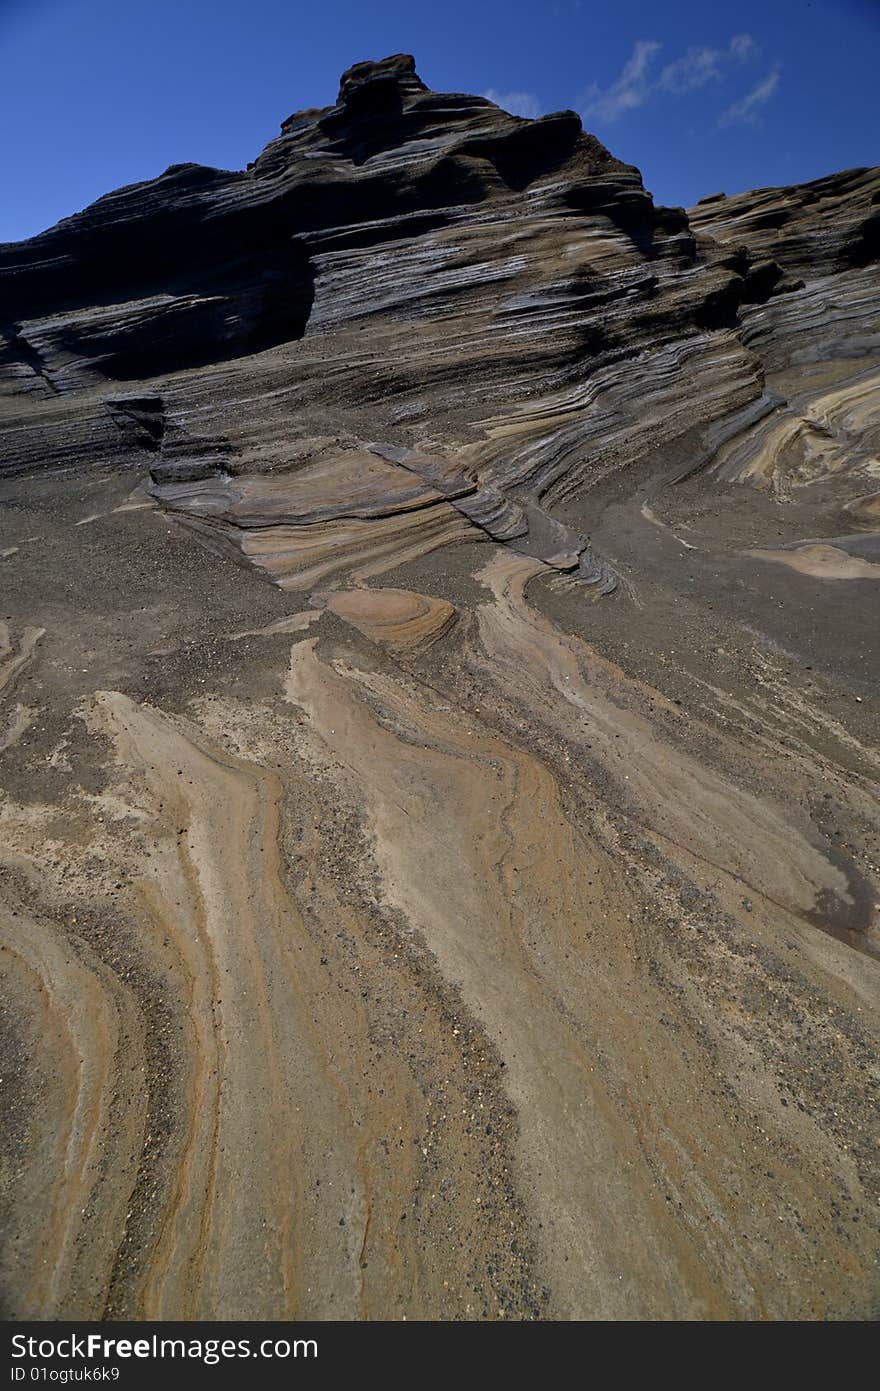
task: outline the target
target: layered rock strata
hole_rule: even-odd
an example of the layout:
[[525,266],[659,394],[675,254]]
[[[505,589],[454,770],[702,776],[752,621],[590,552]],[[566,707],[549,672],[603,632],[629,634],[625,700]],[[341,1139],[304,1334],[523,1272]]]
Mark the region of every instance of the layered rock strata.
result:
[[0,1301],[10,1318],[867,1318],[877,1315],[880,1193],[873,1072],[880,1033],[877,600],[880,430],[877,228],[880,170],[855,170],[791,188],[709,198],[690,211],[656,207],[637,170],[616,160],[568,111],[527,122],[478,97],[432,92],[400,54],[344,73],[335,106],[296,113],[244,172],[178,165],[0,253],[0,1107]]

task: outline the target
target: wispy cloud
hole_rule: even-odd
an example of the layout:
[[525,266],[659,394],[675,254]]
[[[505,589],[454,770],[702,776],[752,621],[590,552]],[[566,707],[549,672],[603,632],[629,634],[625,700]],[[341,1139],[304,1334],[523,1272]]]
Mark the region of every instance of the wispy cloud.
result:
[[642,105],[651,91],[650,70],[655,56],[663,46],[655,40],[639,40],[635,44],[631,55],[618,78],[607,89],[602,89],[596,84],[592,84],[582,98],[581,107],[584,116],[610,123],[626,112]]
[[675,95],[681,95],[704,86],[710,82],[723,80],[726,65],[745,62],[755,53],[757,45],[749,34],[739,34],[732,37],[726,49],[720,49],[707,46],[691,46],[683,56],[666,65],[659,74],[658,87]]
[[491,87],[482,94],[487,99],[511,114],[534,119],[542,114],[541,107],[537,99],[532,93],[521,91],[501,92]]
[[777,65],[755,86],[741,99],[728,107],[721,115],[718,122],[719,126],[726,127],[737,124],[758,125],[760,118],[760,113],[770,100],[774,97],[780,86],[780,71]]
[[645,39],[636,41],[630,56],[617,79],[604,89],[593,83],[581,97],[580,108],[584,118],[607,124],[617,120],[620,116],[641,106],[656,95],[670,95],[680,97],[713,83],[722,83],[727,73],[757,56],[758,48],[751,35],[743,33],[732,36],[725,49],[705,45],[689,47],[683,54],[658,69],[656,59],[662,48],[660,41]]
[[756,54],[757,52],[757,46],[752,36],[747,33],[743,33],[734,36],[731,40],[729,47],[732,55],[742,61]]
[[[659,57],[664,46],[656,39],[638,39],[619,75],[606,88],[592,82],[577,102],[584,121],[608,125],[652,100],[667,97],[681,98],[714,85],[720,86],[759,57],[761,49],[749,33],[739,33],[732,36],[725,47],[695,45],[663,64]],[[780,84],[780,67],[775,63],[766,76],[742,97],[728,105],[716,122],[717,127],[758,123],[761,111],[777,92]],[[534,93],[523,91],[488,88],[482,96],[514,115],[535,119],[542,114],[543,108]]]
[[712,81],[721,81],[720,55],[718,51],[709,47],[692,47],[680,58],[666,65],[660,73],[657,86],[675,95],[680,95],[703,86]]

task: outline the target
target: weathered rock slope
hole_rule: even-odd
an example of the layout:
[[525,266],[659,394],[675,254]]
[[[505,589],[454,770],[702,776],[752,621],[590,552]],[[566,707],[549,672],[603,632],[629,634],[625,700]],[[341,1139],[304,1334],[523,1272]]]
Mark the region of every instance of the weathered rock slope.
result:
[[0,247],[0,956],[6,1004],[0,1023],[0,1294],[8,1315],[37,1317],[834,1318],[877,1314],[880,1189],[876,1156],[878,1004],[877,582],[880,577],[880,170],[852,170],[801,186],[707,199],[689,212],[655,206],[636,169],[618,162],[569,111],[527,122],[478,97],[432,93],[401,55],[349,69],[334,107],[297,113],[245,172],[185,166],[111,194],[31,241]]

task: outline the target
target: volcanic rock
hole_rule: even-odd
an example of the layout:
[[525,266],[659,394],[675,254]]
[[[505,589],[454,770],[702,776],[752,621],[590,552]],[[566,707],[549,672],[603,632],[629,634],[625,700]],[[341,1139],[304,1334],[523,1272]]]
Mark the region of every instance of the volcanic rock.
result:
[[880,1035],[877,750],[880,380],[877,168],[668,209],[568,111],[526,121],[480,97],[430,91],[407,54],[350,67],[332,107],[296,112],[243,172],[184,165],[112,193],[29,241],[0,247],[0,933],[4,1010],[0,1018],[0,1299],[12,1319],[868,1318],[877,1313],[880,1191],[873,1077]]

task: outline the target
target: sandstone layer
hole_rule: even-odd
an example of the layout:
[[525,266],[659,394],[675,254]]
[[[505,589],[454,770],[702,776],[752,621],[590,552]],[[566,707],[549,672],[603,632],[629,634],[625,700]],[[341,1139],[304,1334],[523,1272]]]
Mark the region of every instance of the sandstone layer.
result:
[[525,121],[476,96],[434,93],[403,54],[348,70],[334,107],[296,113],[244,172],[181,165],[110,195],[30,241],[0,247],[0,958],[4,990],[0,1032],[0,1298],[7,1318],[870,1318],[879,1312],[880,1176],[877,1163],[878,917],[877,583],[880,578],[880,170],[852,170],[810,183],[667,209],[568,112]]

